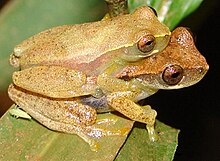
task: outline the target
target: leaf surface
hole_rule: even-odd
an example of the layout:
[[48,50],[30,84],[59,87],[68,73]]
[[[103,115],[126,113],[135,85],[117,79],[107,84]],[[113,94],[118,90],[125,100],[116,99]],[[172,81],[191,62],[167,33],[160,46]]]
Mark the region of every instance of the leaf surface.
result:
[[[58,132],[52,131],[43,126],[34,120],[17,119],[13,117],[7,112],[0,120],[0,149],[2,149],[0,152],[0,161],[13,160],[28,160],[32,161],[39,160],[37,161],[52,160],[50,161],[59,160],[65,161],[74,160],[74,161],[81,160],[93,160],[100,161],[104,160],[109,161],[113,160],[126,139],[127,135],[121,136],[104,137],[95,140],[99,143],[99,148],[97,152],[91,151],[89,145],[76,135],[66,134]],[[131,129],[133,125],[133,121],[128,120],[122,117],[111,114],[101,114],[98,119],[112,118],[117,120],[116,123],[107,127],[109,129],[127,129]],[[105,127],[99,126],[105,128]]]
[[153,161],[151,160],[158,161],[168,161],[173,160],[174,156],[178,143],[178,138],[179,130],[170,127],[158,121],[156,123],[156,131],[158,132],[159,140],[155,142],[151,142],[148,138],[148,134],[146,130],[144,130],[144,128],[143,124],[136,123],[135,125],[137,125],[133,129],[125,144],[118,155],[116,160],[121,161]]

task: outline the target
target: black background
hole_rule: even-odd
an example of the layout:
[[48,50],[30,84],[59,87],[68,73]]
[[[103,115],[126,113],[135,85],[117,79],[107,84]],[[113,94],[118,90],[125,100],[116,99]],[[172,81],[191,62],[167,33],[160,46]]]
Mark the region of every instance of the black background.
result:
[[[171,126],[181,130],[179,137],[179,144],[174,161],[220,161],[220,141],[219,137],[220,129],[220,104],[218,100],[220,100],[219,94],[220,90],[220,52],[218,51],[220,47],[220,4],[219,0],[205,0],[196,12],[195,12],[189,16],[177,26],[186,26],[192,29],[196,36],[196,45],[199,50],[206,58],[210,68],[207,74],[203,80],[197,84],[191,87],[177,90],[161,91],[146,100],[158,113],[157,119]],[[0,3],[0,7],[7,1],[1,0]]]

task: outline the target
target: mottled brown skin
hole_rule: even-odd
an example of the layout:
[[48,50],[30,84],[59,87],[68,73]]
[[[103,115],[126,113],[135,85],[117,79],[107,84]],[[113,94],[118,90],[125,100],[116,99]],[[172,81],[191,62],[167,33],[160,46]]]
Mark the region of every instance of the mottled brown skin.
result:
[[[208,69],[208,66],[204,58],[195,47],[193,39],[190,33],[184,28],[178,28],[172,32],[170,41],[167,47],[162,52],[135,62],[127,62],[123,68],[118,68],[117,64],[115,64],[99,75],[85,78],[81,76],[77,80],[76,86],[80,84],[80,78],[84,81],[90,82],[90,84],[97,84],[102,91],[107,105],[118,111],[132,120],[146,123],[151,141],[156,139],[154,130],[154,126],[156,115],[156,111],[147,106],[142,107],[135,103],[136,102],[149,96],[161,89],[174,89],[186,87],[195,84],[204,76]],[[115,133],[96,128],[96,124],[94,124],[94,120],[96,120],[96,114],[93,108],[88,104],[80,105],[80,100],[85,97],[90,99],[91,95],[82,97],[68,98],[54,98],[22,89],[14,85],[10,85],[9,90],[9,97],[13,100],[26,111],[44,125],[51,129],[64,132],[77,134],[87,142],[94,148],[96,146],[91,137],[91,133],[101,132],[102,136],[115,135],[121,135],[124,133],[119,131]],[[181,79],[178,83],[170,85],[166,83],[162,77],[165,69],[172,65],[179,65],[183,71]],[[60,82],[66,82],[71,83],[71,77],[64,77],[59,75],[50,75],[54,77],[60,78]],[[81,75],[77,71],[69,71],[74,75]],[[69,73],[64,68],[60,74],[65,73],[65,75]],[[76,107],[76,111],[72,112],[70,107]],[[87,122],[83,119],[87,117],[91,118]],[[55,71],[60,66],[51,68]],[[67,121],[73,117],[78,119]],[[36,81],[38,80],[34,78],[35,74],[33,74],[32,78]],[[37,84],[41,85],[41,79]],[[44,79],[48,78],[46,73]],[[49,82],[53,80],[49,78]],[[23,75],[20,76],[24,79]],[[80,123],[77,122],[79,119]]]
[[[178,27],[172,32],[170,41],[167,47],[160,53],[144,59],[137,63],[131,64],[124,68],[121,72],[116,74],[116,77],[119,78],[124,79],[139,78],[149,86],[149,87],[161,89],[169,89],[185,87],[189,86],[199,81],[205,74],[208,71],[209,67],[205,59],[200,53],[197,49],[195,45],[194,40],[191,34],[186,28],[182,27]],[[173,86],[167,85],[161,78],[162,74],[166,67],[171,65],[179,65],[184,69],[183,78],[180,83]]]
[[[159,22],[153,11],[147,7],[140,7],[132,14],[128,14],[115,17],[111,19],[107,19],[100,21],[89,23],[59,26],[47,30],[37,34],[24,41],[15,47],[14,51],[11,56],[10,61],[11,65],[23,69],[41,65],[54,65],[66,67],[79,71],[83,71],[88,75],[92,75],[97,69],[97,64],[108,63],[111,56],[115,58],[115,51],[120,50],[120,54],[123,55],[124,51],[128,47],[134,46],[141,37],[146,34],[151,34],[158,38],[165,38],[165,40],[158,41],[159,46],[156,50],[163,50],[169,41],[170,32],[167,26]],[[136,54],[138,57],[139,53]],[[103,55],[107,54],[107,56]]]
[[[134,84],[112,77],[112,74],[118,71],[127,65],[130,61],[135,61],[139,60],[163,50],[169,41],[170,33],[168,27],[161,23],[157,18],[153,11],[148,7],[140,7],[133,14],[122,15],[117,17],[96,22],[73,25],[65,25],[49,29],[33,36],[16,46],[10,57],[10,62],[12,66],[20,68],[20,71],[14,72],[12,78],[14,83],[9,86],[8,92],[11,99],[21,108],[42,124],[50,129],[63,132],[77,134],[87,142],[96,151],[97,145],[92,138],[98,138],[103,136],[118,135],[125,135],[130,129],[118,129],[114,131],[97,127],[96,110],[88,105],[80,102],[81,98],[93,96],[99,98],[103,95],[107,97],[108,94],[112,93],[113,98],[117,92],[125,91],[126,92],[131,89]],[[114,101],[121,102],[130,106],[121,108],[118,103],[115,104],[115,110],[124,111],[129,111],[124,115],[153,126],[157,112],[151,109],[146,111],[136,104],[136,106],[140,114],[132,113],[137,111],[128,110],[134,107],[133,97],[139,94],[139,89],[135,86],[135,93],[125,93],[126,97]],[[153,47],[148,50],[138,48],[137,44],[150,35],[154,37]],[[107,90],[107,86],[120,87],[119,89]]]

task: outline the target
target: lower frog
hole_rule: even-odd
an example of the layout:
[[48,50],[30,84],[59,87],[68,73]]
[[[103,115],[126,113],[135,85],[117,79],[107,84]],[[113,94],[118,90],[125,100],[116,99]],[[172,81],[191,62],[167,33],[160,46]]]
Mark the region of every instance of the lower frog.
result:
[[[108,129],[102,129],[98,128],[97,113],[100,113],[115,110],[121,113],[128,118],[134,121],[145,123],[148,130],[150,139],[154,141],[156,137],[154,129],[155,118],[157,113],[149,106],[141,106],[137,104],[138,101],[147,97],[155,93],[160,89],[174,89],[186,87],[194,84],[203,78],[208,69],[208,66],[205,59],[196,48],[190,32],[184,28],[178,28],[172,32],[170,41],[168,45],[162,52],[134,62],[129,62],[123,66],[120,61],[114,62],[114,66],[107,66],[105,70],[98,75],[94,75],[83,78],[82,72],[73,72],[68,68],[62,68],[62,75],[56,75],[53,71],[60,70],[58,66],[39,66],[40,78],[38,73],[33,73],[32,68],[28,68],[20,71],[13,74],[13,83],[9,87],[8,92],[11,99],[24,110],[39,122],[52,130],[76,134],[86,141],[90,145],[92,150],[97,150],[97,145],[93,140],[96,138],[113,135],[124,135],[127,131],[123,129],[112,131],[108,131]],[[86,81],[80,83],[80,79],[76,79],[75,85],[82,84],[82,90],[91,86],[93,92],[79,96],[63,98],[59,97],[59,93],[51,94],[49,90],[54,91],[57,87],[62,96],[62,84],[69,83],[75,80],[75,75]],[[42,88],[43,93],[49,93],[50,96],[28,90],[23,82],[34,88]],[[57,80],[60,84],[48,84],[53,80]],[[69,94],[73,93],[73,89],[69,89]]]

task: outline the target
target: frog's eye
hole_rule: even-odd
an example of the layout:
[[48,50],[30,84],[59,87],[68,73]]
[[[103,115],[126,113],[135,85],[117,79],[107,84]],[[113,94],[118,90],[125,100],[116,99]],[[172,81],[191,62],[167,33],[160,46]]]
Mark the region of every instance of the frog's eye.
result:
[[146,35],[144,36],[138,41],[137,46],[140,51],[144,53],[149,52],[152,50],[153,50],[154,47],[156,43],[155,41],[155,37],[152,35]]
[[169,85],[175,85],[177,84],[182,80],[183,76],[183,71],[182,67],[181,67],[178,65],[172,65],[168,67],[167,67],[164,71],[162,75],[162,77],[165,83]]
[[158,15],[156,11],[153,7],[149,6],[148,6],[154,13],[157,18],[158,16]]

